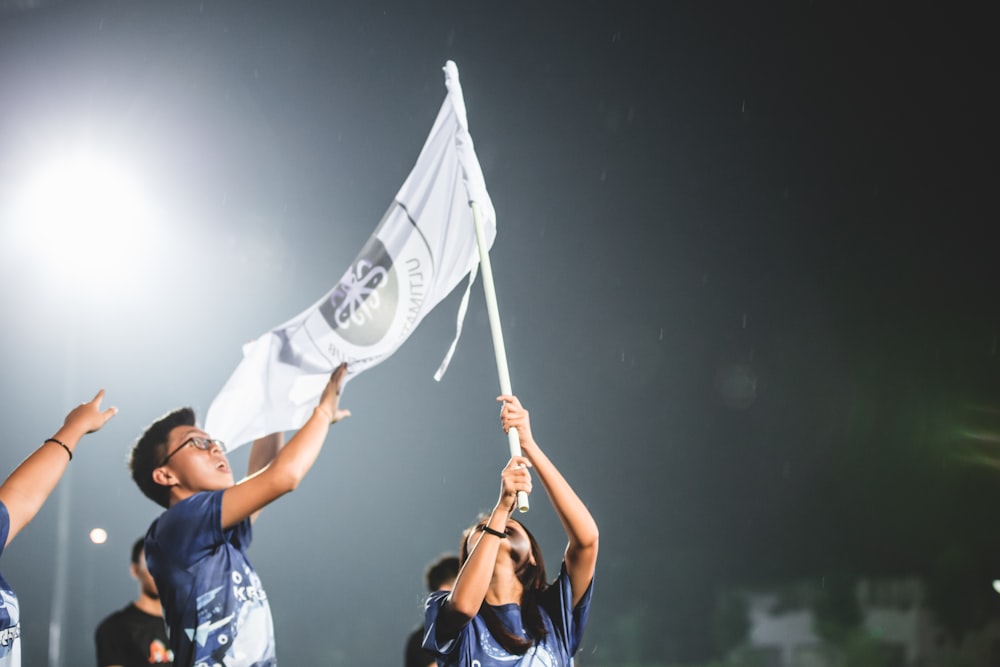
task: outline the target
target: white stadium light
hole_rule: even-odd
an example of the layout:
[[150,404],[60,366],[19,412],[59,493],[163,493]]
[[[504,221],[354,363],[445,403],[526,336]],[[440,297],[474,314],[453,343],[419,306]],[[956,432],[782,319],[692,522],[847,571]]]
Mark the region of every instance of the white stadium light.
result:
[[39,258],[40,266],[74,281],[85,277],[87,286],[100,287],[127,284],[126,277],[141,269],[142,247],[150,243],[153,229],[151,209],[148,200],[132,170],[106,157],[88,153],[79,153],[42,164],[30,171],[14,199],[11,218],[15,244]]

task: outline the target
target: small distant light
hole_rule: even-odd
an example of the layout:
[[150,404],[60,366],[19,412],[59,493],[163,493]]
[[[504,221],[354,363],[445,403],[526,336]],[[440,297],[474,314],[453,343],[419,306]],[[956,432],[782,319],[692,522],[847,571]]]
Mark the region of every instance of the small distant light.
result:
[[992,585],[993,589],[998,593],[1000,593],[1000,580],[993,580]]
[[108,536],[106,531],[101,528],[95,528],[91,530],[89,535],[91,540],[94,544],[102,544],[106,542]]

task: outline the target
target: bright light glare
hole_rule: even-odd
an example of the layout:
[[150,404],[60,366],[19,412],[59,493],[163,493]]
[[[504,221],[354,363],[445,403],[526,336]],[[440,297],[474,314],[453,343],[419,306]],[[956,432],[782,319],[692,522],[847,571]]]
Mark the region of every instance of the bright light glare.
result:
[[17,243],[41,261],[46,270],[56,272],[73,281],[85,280],[87,286],[107,286],[100,283],[119,282],[140,268],[142,253],[136,251],[150,243],[152,216],[148,201],[139,184],[130,171],[108,159],[93,155],[82,154],[48,163],[32,174],[16,198],[13,220]]
[[1000,593],[1000,580],[994,580],[992,583],[993,589],[998,593]]
[[108,536],[106,531],[101,528],[95,528],[91,530],[89,535],[92,543],[97,544],[104,544],[106,541]]

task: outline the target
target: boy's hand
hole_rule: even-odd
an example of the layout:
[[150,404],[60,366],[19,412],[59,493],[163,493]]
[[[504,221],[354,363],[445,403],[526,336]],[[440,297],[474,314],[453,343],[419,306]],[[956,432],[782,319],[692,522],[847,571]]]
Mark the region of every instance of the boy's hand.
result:
[[317,408],[328,415],[331,425],[351,415],[350,411],[346,409],[340,409],[339,404],[340,396],[347,373],[347,362],[342,362],[332,373],[330,379],[324,388]]
[[108,421],[117,414],[117,407],[111,407],[103,411],[100,410],[100,404],[104,396],[104,392],[102,388],[91,401],[82,404],[73,409],[67,416],[64,422],[64,427],[80,436],[97,431]]

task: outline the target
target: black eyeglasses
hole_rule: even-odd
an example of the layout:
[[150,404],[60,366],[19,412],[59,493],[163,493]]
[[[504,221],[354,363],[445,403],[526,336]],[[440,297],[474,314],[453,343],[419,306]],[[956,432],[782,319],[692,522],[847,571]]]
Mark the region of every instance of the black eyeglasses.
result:
[[221,440],[216,439],[199,437],[195,436],[188,439],[179,445],[165,457],[158,467],[166,465],[170,458],[186,446],[190,444],[200,450],[207,451],[214,447],[218,447],[222,453],[226,453],[226,448],[224,444]]

